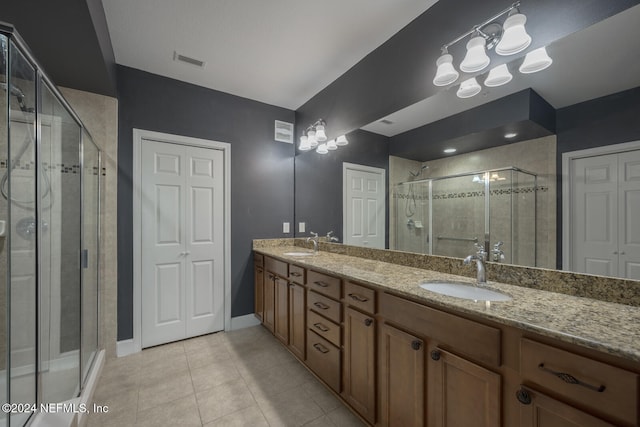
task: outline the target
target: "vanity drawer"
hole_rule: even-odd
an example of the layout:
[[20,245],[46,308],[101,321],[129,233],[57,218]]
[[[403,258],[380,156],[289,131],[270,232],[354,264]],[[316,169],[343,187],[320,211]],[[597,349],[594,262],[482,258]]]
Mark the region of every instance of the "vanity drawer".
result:
[[305,269],[302,267],[290,264],[289,267],[289,276],[288,274],[289,281],[297,283],[301,285],[305,285]]
[[363,286],[350,281],[345,282],[345,302],[349,305],[370,314],[375,314],[375,296],[376,292],[372,289]]
[[340,299],[341,293],[341,282],[339,278],[334,277],[313,271],[308,271],[307,276],[307,283],[309,288],[335,299]]
[[639,375],[592,359],[524,338],[520,341],[520,372],[524,382],[537,384],[553,394],[561,396],[566,400],[581,406],[586,406],[594,410],[630,425],[636,425],[640,422],[639,395]]
[[402,326],[421,335],[435,340],[442,348],[451,350],[455,353],[495,366],[501,366],[501,333],[500,329],[489,326],[467,319],[422,305],[405,299],[381,292],[379,296],[379,314],[387,320]]
[[269,257],[265,257],[265,267],[268,272],[274,273],[282,277],[288,277],[288,264],[282,261],[277,260]]
[[340,350],[328,341],[318,335],[311,330],[307,330],[307,357],[306,362],[308,367],[314,372],[336,392],[340,394]]
[[339,347],[340,345],[341,330],[339,325],[322,317],[309,309],[307,317],[307,325],[309,329],[315,332],[334,344]]
[[254,253],[254,265],[259,266],[263,266],[264,264],[264,256],[261,254]]
[[339,324],[341,320],[341,306],[340,302],[330,299],[313,291],[309,290],[307,296],[307,304],[310,309]]

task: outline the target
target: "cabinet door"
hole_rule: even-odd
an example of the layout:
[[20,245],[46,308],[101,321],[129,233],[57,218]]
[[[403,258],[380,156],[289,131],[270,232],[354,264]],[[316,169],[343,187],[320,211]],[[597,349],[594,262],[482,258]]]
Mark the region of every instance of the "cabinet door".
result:
[[288,297],[288,281],[282,278],[276,276],[275,281],[275,316],[274,335],[285,344],[288,344],[289,340]]
[[425,358],[424,342],[418,338],[386,324],[382,324],[379,329],[379,355],[378,364],[380,395],[380,425],[396,427],[413,426],[419,427],[424,425],[425,373]]
[[260,266],[254,263],[254,312],[256,317],[261,321],[263,320],[264,304],[264,269]]
[[529,389],[522,388],[516,394],[517,398],[520,402],[520,426],[525,427],[611,427],[612,425],[559,401]]
[[276,276],[272,273],[267,272],[267,277],[264,281],[264,291],[263,295],[264,297],[263,308],[264,306],[263,315],[263,324],[272,332],[274,331],[275,317],[275,284]]
[[430,426],[460,426],[499,427],[501,423],[501,376],[460,357],[437,348],[433,348],[429,355],[429,390],[428,409]]
[[343,396],[352,407],[364,418],[371,423],[375,423],[375,402],[376,398],[375,365],[375,321],[372,316],[366,315],[350,308],[345,308],[344,331]]
[[302,360],[305,360],[305,339],[306,333],[305,310],[305,287],[295,283],[289,283],[289,349]]

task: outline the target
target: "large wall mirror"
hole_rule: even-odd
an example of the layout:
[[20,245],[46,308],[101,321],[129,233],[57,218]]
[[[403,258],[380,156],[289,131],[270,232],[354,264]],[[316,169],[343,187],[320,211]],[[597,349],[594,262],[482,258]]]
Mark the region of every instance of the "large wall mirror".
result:
[[[369,245],[367,239],[356,242],[343,224],[358,216],[363,224],[383,223],[384,248],[413,252],[459,257],[473,253],[475,243],[486,245],[492,261],[573,271],[640,280],[640,25],[640,6],[636,6],[546,46],[553,65],[535,74],[518,73],[522,58],[507,64],[514,80],[503,86],[490,88],[482,85],[489,71],[478,78],[483,91],[470,99],[457,98],[458,83],[431,97],[348,133],[349,145],[323,155],[314,151],[297,152],[295,162],[295,237],[308,237],[310,230],[322,235],[332,230],[342,242]],[[387,203],[374,214],[366,214],[366,202],[355,202],[346,196],[354,187],[366,188],[366,180],[347,182],[344,164],[365,166],[381,172]],[[430,84],[433,76],[425,76],[425,84]],[[447,148],[456,149],[455,153],[444,153]]]

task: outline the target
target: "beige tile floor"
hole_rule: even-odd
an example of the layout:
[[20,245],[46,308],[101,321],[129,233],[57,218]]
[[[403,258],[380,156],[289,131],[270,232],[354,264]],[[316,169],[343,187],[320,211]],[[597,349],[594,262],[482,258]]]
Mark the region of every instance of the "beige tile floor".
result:
[[137,354],[107,361],[94,395],[94,403],[109,406],[109,412],[105,414],[90,414],[88,421],[89,427],[98,426],[252,426],[298,426],[321,427],[364,426],[361,422],[313,376],[262,326],[258,326],[231,332],[223,332],[147,349]]

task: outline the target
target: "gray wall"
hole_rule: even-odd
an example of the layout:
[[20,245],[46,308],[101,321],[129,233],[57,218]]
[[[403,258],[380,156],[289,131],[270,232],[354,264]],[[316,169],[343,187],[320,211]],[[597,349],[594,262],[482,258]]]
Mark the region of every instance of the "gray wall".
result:
[[231,143],[231,243],[232,317],[253,313],[253,290],[252,239],[282,237],[282,221],[293,222],[294,190],[293,182],[294,146],[274,141],[274,119],[293,123],[295,115],[292,111],[118,65],[119,130],[118,155],[119,172],[118,177],[118,340],[131,339],[133,334],[132,271],[133,267],[132,230],[132,129],[137,128]]
[[640,140],[640,87],[577,104],[557,110],[556,119],[557,145],[557,174],[558,178],[557,195],[557,267],[562,268],[562,154],[567,152],[633,141]]

